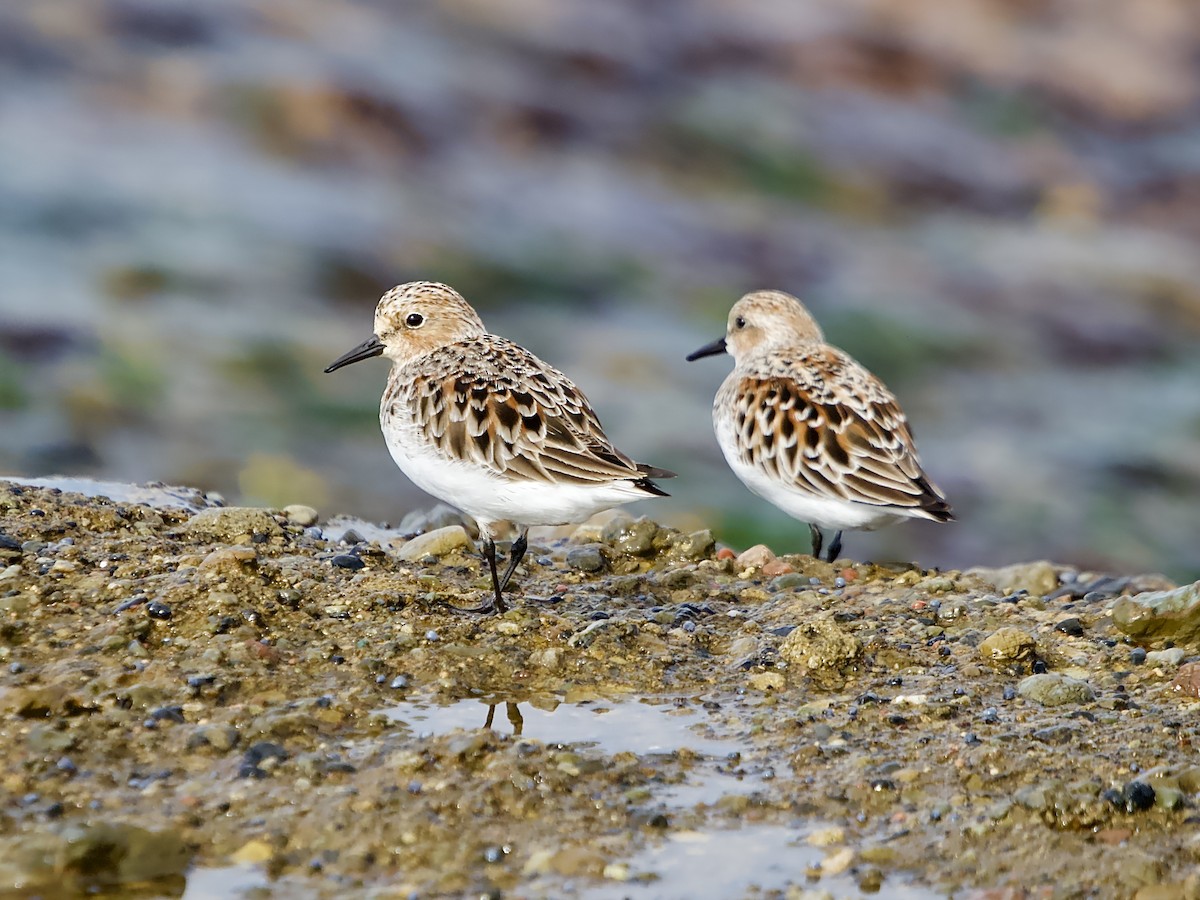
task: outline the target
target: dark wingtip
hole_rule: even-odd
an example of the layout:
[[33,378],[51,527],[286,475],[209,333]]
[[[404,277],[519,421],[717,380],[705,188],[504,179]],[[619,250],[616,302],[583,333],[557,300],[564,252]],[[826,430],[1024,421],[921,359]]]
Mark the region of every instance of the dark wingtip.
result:
[[[661,497],[668,497],[672,495],[663,490],[647,477],[637,479],[632,482],[635,486],[651,495]],[[669,477],[674,473],[670,473],[665,476],[656,476],[659,477]]]

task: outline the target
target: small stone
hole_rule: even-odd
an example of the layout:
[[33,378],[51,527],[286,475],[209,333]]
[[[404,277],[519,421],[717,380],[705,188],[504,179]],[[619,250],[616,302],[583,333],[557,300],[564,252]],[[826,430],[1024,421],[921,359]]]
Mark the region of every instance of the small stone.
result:
[[1078,737],[1081,731],[1078,726],[1064,723],[1051,726],[1034,731],[1031,736],[1035,740],[1050,745],[1070,743]]
[[736,563],[739,569],[760,568],[776,558],[772,550],[764,544],[758,544],[747,549],[737,556]]
[[769,561],[761,567],[761,573],[764,578],[774,578],[795,572],[795,568],[785,560],[776,558]]
[[1178,667],[1186,655],[1183,648],[1174,647],[1170,649],[1151,651],[1146,654],[1145,663],[1151,666],[1159,666],[1171,668]]
[[1055,673],[1029,675],[1017,685],[1018,694],[1024,698],[1048,706],[1086,703],[1095,700],[1095,692],[1086,682]]
[[714,554],[716,543],[711,530],[705,529],[680,537],[674,544],[675,551],[685,559],[693,560],[706,558]]
[[1148,656],[1148,652],[1143,648],[1139,647],[1135,647],[1130,652],[1130,663],[1133,665],[1140,665],[1144,664]]
[[783,641],[779,648],[779,657],[792,665],[806,671],[822,669],[835,669],[854,661],[862,653],[862,644],[858,638],[842,629],[831,614],[820,614],[796,626]]
[[650,519],[643,517],[623,525],[612,541],[615,552],[625,556],[644,556],[653,552],[655,539],[659,530],[658,525]]
[[269,861],[275,854],[269,843],[262,840],[255,839],[248,842],[232,854],[231,858],[233,862],[243,865],[257,865]]
[[1084,635],[1084,629],[1081,620],[1076,617],[1068,617],[1057,622],[1054,627],[1054,630],[1070,636],[1076,637]]
[[316,509],[310,506],[298,504],[294,504],[285,507],[282,511],[289,524],[307,528],[316,525],[319,520],[319,515]]
[[163,621],[171,619],[172,615],[172,611],[169,605],[159,600],[154,600],[149,603],[146,608],[147,613],[151,618]]
[[601,571],[604,567],[605,561],[598,544],[587,544],[570,550],[567,555],[566,560],[568,566],[580,571],[593,573]]
[[472,543],[465,529],[460,525],[451,525],[429,531],[404,543],[397,552],[397,557],[404,562],[416,562],[428,556],[441,557],[449,554],[454,551],[472,547]]
[[807,576],[793,572],[780,575],[772,579],[768,585],[768,589],[773,593],[778,593],[783,591],[809,587],[809,580]]
[[984,660],[994,665],[1005,666],[1031,659],[1036,651],[1036,641],[1028,634],[1022,630],[1014,627],[1002,627],[981,642],[978,649]]
[[764,692],[774,690],[782,690],[786,685],[786,681],[783,675],[778,672],[771,671],[765,672],[755,673],[748,678],[748,684],[752,689]]
[[1144,781],[1130,781],[1123,789],[1121,793],[1122,800],[1127,811],[1131,813],[1145,811],[1154,805],[1156,796],[1154,788]]
[[354,571],[359,570],[365,567],[365,561],[353,554],[337,554],[331,560],[331,564],[335,567],[342,568]]

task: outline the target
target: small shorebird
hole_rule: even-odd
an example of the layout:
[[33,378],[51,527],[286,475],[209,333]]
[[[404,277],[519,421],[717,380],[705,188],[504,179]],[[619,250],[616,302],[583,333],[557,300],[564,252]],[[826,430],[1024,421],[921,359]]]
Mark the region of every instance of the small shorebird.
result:
[[955,518],[941,491],[924,473],[904,412],[882,382],[843,351],[826,343],[821,329],[797,298],[780,291],[756,291],[740,298],[729,313],[726,336],[689,354],[688,361],[727,352],[734,357],[735,368],[717,391],[713,408],[714,427],[720,448],[733,471],[749,489],[810,526],[813,557],[820,557],[823,541],[822,528],[835,530],[826,559],[832,562],[841,551],[843,529],[872,530],[906,518],[924,518],[946,523]]
[[[381,354],[393,362],[380,407],[381,428],[392,457],[404,474],[422,490],[456,507],[477,520],[493,584],[495,599],[469,612],[504,612],[502,593],[526,551],[529,526],[577,523],[614,506],[654,496],[669,496],[650,479],[672,477],[675,473],[634,462],[610,442],[584,394],[562,373],[510,340],[488,333],[476,311],[451,287],[434,282],[414,282],[395,287],[382,297],[375,312],[373,336],[332,362],[325,373]],[[496,525],[504,520],[519,527],[504,574],[498,576],[495,545]]]

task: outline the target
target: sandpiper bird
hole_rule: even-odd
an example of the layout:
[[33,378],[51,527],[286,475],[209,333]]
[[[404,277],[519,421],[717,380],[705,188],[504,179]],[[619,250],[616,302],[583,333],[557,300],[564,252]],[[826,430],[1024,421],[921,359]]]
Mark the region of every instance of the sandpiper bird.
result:
[[[476,519],[494,587],[494,599],[469,612],[505,612],[502,593],[526,551],[529,526],[578,523],[600,511],[639,499],[668,495],[650,479],[672,477],[675,473],[634,462],[610,442],[584,394],[562,373],[510,340],[488,333],[476,311],[453,289],[441,283],[413,282],[395,287],[382,296],[375,313],[373,336],[335,360],[325,372],[382,354],[393,362],[380,407],[381,428],[394,462],[415,485]],[[497,572],[495,538],[499,522],[512,522],[519,530],[502,577]]]
[[729,352],[736,364],[717,392],[712,417],[719,446],[732,470],[749,489],[810,526],[813,557],[820,557],[823,541],[822,528],[835,530],[826,558],[832,562],[841,551],[843,529],[872,530],[906,518],[924,518],[946,523],[955,518],[941,491],[924,473],[904,412],[882,382],[843,351],[826,343],[821,328],[797,298],[780,291],[756,291],[740,298],[729,313],[726,336],[689,354],[688,360]]

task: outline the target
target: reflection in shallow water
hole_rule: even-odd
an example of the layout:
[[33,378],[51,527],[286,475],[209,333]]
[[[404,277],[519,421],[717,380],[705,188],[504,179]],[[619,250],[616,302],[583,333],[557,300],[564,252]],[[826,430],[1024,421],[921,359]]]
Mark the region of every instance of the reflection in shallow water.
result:
[[589,900],[648,900],[667,897],[746,897],[808,885],[838,898],[875,896],[907,900],[931,900],[944,896],[927,888],[898,883],[893,876],[886,879],[877,894],[862,890],[849,870],[811,880],[806,872],[819,870],[823,861],[839,852],[838,848],[816,848],[804,842],[814,827],[810,824],[801,829],[778,826],[752,826],[736,830],[684,831],[671,834],[661,844],[643,851],[628,862],[632,880],[615,884],[604,884],[580,893]]
[[[702,756],[723,758],[748,748],[737,737],[720,735],[702,708],[664,703],[659,705],[636,701],[567,703],[556,703],[549,709],[528,702],[523,712],[515,702],[506,701],[507,720],[513,725],[513,734],[545,742],[589,746],[608,753],[662,754],[686,749]],[[496,702],[465,700],[443,706],[407,703],[382,710],[388,718],[410,724],[418,733],[439,734],[455,729],[494,728]]]

